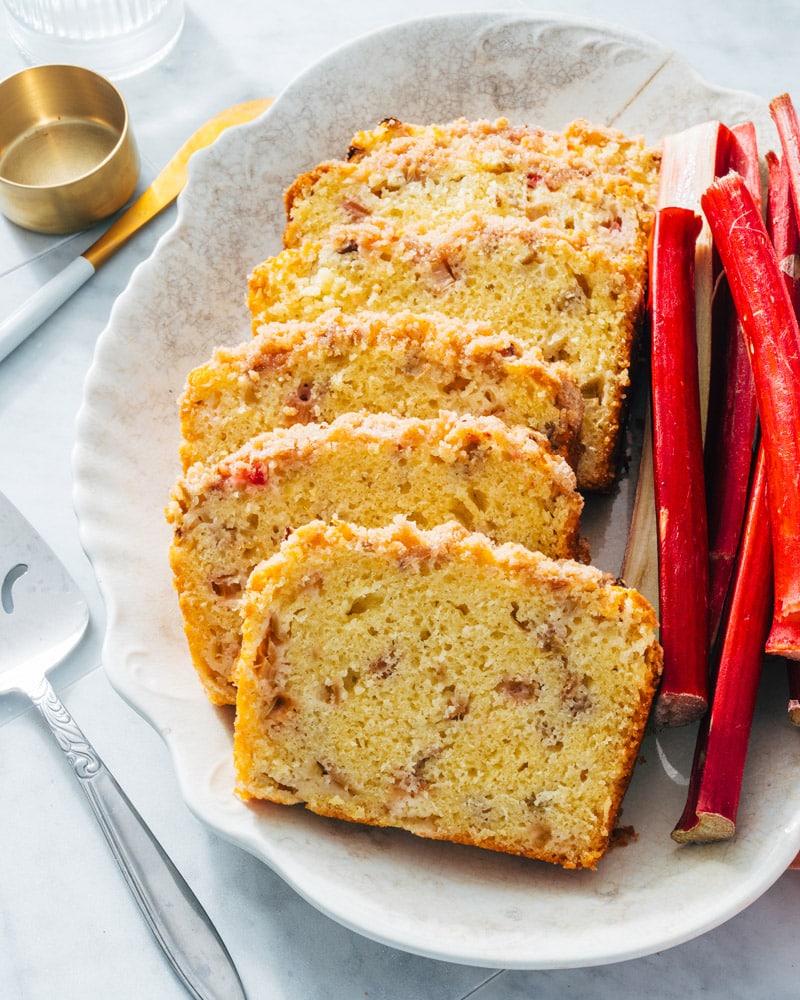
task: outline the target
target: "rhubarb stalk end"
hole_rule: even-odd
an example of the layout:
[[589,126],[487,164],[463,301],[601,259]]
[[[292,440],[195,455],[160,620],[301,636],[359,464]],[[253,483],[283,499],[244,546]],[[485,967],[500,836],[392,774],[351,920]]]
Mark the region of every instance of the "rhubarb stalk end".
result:
[[699,695],[682,692],[677,693],[662,691],[659,695],[654,710],[654,721],[658,727],[674,727],[688,725],[700,719],[705,713],[708,707],[707,700]]
[[688,843],[702,844],[731,839],[735,833],[735,824],[727,817],[713,813],[698,813],[696,824],[689,828],[676,827],[671,834],[672,839],[681,844]]

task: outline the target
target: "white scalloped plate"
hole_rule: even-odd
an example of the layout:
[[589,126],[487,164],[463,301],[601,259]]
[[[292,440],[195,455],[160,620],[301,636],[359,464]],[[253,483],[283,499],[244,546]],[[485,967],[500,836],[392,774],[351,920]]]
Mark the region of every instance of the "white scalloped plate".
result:
[[[227,133],[194,161],[175,224],[117,300],[88,377],[75,457],[75,498],[86,548],[93,561],[109,613],[103,660],[113,685],[162,735],[168,744],[186,803],[212,829],[261,858],[319,910],[366,936],[408,951],[447,960],[494,967],[555,968],[600,964],[649,954],[697,936],[743,909],[779,877],[800,847],[800,784],[794,777],[797,736],[785,722],[783,677],[767,677],[756,720],[736,839],[720,846],[678,848],[669,837],[684,802],[683,778],[691,757],[693,733],[649,734],[624,805],[623,822],[635,828],[638,839],[609,853],[596,872],[568,872],[537,862],[321,819],[299,808],[244,805],[232,795],[231,714],[207,703],[189,661],[167,562],[170,534],[162,512],[178,470],[176,400],[189,370],[206,359],[214,345],[247,339],[244,285],[251,266],[279,249],[283,221],[282,190],[295,175],[328,156],[341,156],[354,132],[391,115],[414,122],[507,115],[511,120],[559,127],[577,116],[644,134],[650,140],[708,118],[755,119],[763,141],[774,143],[765,102],[749,95],[713,89],[671,53],[648,40],[596,23],[494,13],[424,19],[369,35],[335,52],[296,80],[263,118]],[[595,561],[615,572],[629,497],[623,490],[613,504],[611,524],[593,528]]]

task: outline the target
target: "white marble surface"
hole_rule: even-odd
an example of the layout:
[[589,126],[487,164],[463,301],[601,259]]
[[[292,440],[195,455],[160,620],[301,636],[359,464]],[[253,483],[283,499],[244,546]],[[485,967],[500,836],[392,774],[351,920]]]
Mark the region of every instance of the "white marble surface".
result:
[[[742,914],[686,945],[636,961],[590,969],[543,972],[502,972],[440,963],[393,951],[344,930],[310,907],[263,865],[206,831],[182,805],[161,740],[112,691],[99,665],[104,612],[92,570],[80,546],[71,498],[71,450],[83,379],[112,303],[173,218],[173,209],[140,234],[46,325],[0,365],[0,488],[22,508],[72,570],[91,602],[92,626],[81,648],[55,673],[55,682],[75,716],[201,899],[233,954],[251,1000],[316,998],[515,1000],[522,997],[706,997],[712,1000],[797,996],[794,922],[800,909],[800,873],[788,873]],[[60,753],[34,713],[8,697],[0,707],[0,996],[23,1000],[98,998],[185,997],[127,894],[94,820]],[[534,8],[523,3],[344,0],[334,5],[320,1],[280,6],[247,0],[234,4],[189,0],[186,28],[174,52],[158,67],[120,85],[130,107],[148,181],[196,125],[224,106],[252,97],[277,93],[313,60],[369,29],[428,12]],[[651,0],[565,0],[548,5],[564,15],[593,17],[640,31],[674,49],[716,84],[772,96],[786,89],[799,95],[800,6],[793,1]],[[5,310],[91,240],[89,233],[63,243],[29,235],[0,220],[0,309]],[[22,61],[0,28],[0,77],[24,67]]]

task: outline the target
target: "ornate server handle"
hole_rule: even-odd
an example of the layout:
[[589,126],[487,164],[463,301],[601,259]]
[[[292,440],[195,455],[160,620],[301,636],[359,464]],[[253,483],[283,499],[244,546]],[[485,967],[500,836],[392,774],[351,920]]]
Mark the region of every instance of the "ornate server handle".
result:
[[85,792],[125,879],[150,928],[184,986],[196,1000],[246,1000],[241,981],[225,946],[196,897],[73,719],[47,680],[43,678],[41,685],[31,693],[31,698],[50,728]]

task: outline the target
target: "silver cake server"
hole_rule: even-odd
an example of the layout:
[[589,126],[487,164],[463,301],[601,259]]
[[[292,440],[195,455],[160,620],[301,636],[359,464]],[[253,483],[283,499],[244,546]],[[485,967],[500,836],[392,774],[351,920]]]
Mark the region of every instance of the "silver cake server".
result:
[[229,953],[194,894],[59,699],[46,677],[46,671],[66,657],[83,637],[89,619],[87,602],[57,557],[13,504],[0,492],[0,695],[14,690],[28,695],[50,728],[84,790],[123,875],[150,928],[174,970],[192,997],[202,1000],[244,1000],[245,993]]

